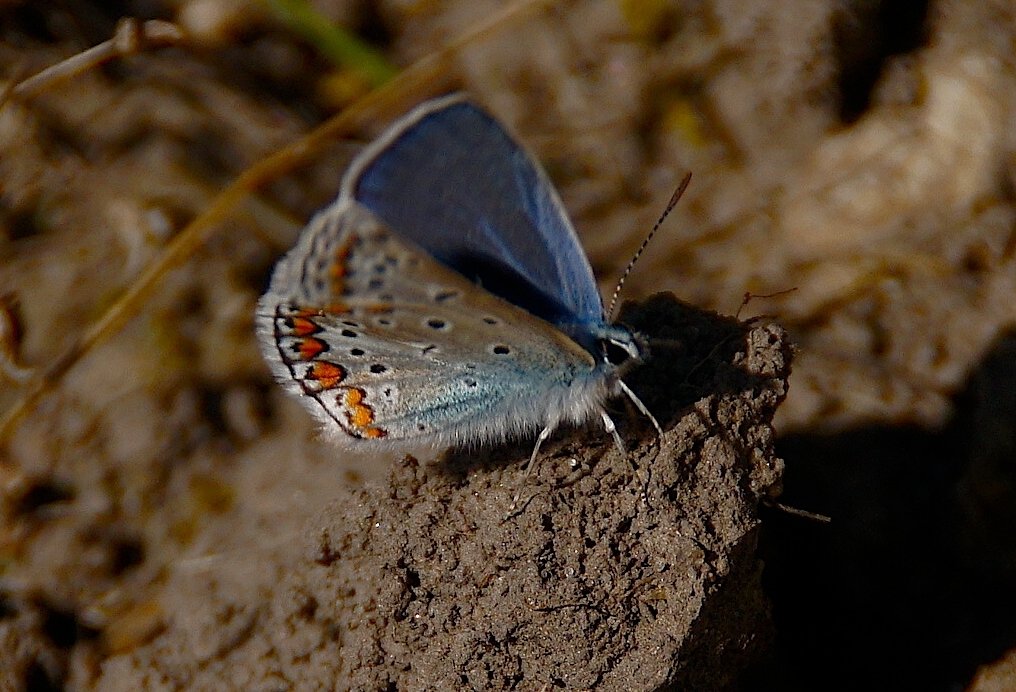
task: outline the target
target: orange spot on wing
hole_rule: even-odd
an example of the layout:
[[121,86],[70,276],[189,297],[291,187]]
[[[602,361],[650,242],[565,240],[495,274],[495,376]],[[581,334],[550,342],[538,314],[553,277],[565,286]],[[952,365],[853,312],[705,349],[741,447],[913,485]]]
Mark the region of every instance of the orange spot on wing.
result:
[[305,378],[319,382],[322,389],[329,389],[334,387],[341,383],[346,376],[346,371],[339,365],[325,361],[319,361],[312,364],[308,369]]
[[346,391],[344,398],[344,402],[348,410],[347,413],[351,425],[358,428],[364,428],[373,422],[374,418],[372,409],[368,406],[362,403],[365,396],[364,390],[353,388]]
[[311,337],[306,337],[297,342],[297,351],[303,360],[311,360],[313,359],[328,348],[326,343],[319,339]]
[[346,243],[337,249],[332,263],[329,267],[329,275],[332,281],[332,290],[337,293],[341,292],[344,284],[344,279],[348,274],[348,261],[354,247],[361,242],[358,234],[350,234]]
[[363,389],[351,388],[345,391],[343,399],[346,409],[347,418],[355,433],[364,438],[375,439],[384,437],[388,434],[384,429],[372,426],[374,419],[374,413],[372,408],[363,402],[366,395]]
[[350,414],[351,422],[355,427],[366,428],[374,419],[373,413],[369,407],[361,405],[351,409]]
[[307,336],[316,333],[322,329],[310,319],[300,316],[296,316],[287,319],[287,324],[292,330],[295,335],[300,336]]

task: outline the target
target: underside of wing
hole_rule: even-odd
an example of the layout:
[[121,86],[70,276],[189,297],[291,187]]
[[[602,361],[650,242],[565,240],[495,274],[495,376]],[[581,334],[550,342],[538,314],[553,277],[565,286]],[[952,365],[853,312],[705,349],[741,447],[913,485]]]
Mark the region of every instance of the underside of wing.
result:
[[348,202],[319,215],[277,269],[271,287],[259,306],[258,322],[263,348],[277,375],[299,394],[328,430],[341,431],[339,437],[357,440],[425,440],[447,442],[492,439],[565,420],[579,420],[598,407],[606,386],[591,354],[555,328],[472,284],[397,237],[360,206]]

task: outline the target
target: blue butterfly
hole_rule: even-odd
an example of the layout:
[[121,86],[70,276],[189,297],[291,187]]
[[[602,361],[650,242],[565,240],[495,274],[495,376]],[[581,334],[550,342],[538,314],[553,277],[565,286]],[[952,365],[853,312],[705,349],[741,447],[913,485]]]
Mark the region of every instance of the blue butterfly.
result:
[[561,423],[580,424],[599,417],[622,451],[624,447],[604,406],[607,399],[623,393],[660,429],[657,422],[620,376],[648,355],[645,339],[608,319],[589,264],[555,190],[535,160],[487,113],[458,95],[427,101],[397,122],[357,157],[344,177],[337,200],[314,217],[294,247],[278,264],[256,315],[263,353],[278,378],[308,406],[339,445],[369,449],[395,449],[429,442],[435,445],[496,441],[513,436],[538,434],[531,460],[535,460],[541,444]]

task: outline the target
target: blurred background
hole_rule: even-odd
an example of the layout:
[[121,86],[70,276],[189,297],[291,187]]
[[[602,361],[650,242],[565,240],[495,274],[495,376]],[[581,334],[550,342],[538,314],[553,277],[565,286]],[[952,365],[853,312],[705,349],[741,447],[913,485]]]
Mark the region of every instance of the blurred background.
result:
[[[687,170],[693,183],[635,269],[625,291],[634,300],[665,289],[686,302],[725,314],[758,315],[771,315],[790,330],[798,349],[790,393],[777,418],[787,504],[834,518],[828,526],[768,511],[762,537],[776,636],[764,661],[743,675],[743,689],[1016,689],[1016,211],[1013,116],[1016,111],[1016,7],[1007,2],[571,0],[522,3],[414,0],[29,2],[0,2],[0,361],[0,411],[9,411],[44,377],[43,396],[3,430],[0,550],[0,658],[11,682],[34,690],[114,685],[117,667],[155,650],[168,622],[163,587],[181,572],[199,572],[220,559],[216,588],[262,599],[301,547],[295,537],[340,485],[355,486],[385,470],[376,460],[335,460],[300,407],[273,385],[253,338],[253,307],[271,268],[312,213],[333,197],[348,159],[388,123],[427,96],[463,89],[507,124],[543,163],[561,194],[604,290],[608,292]],[[118,49],[74,72],[18,92],[14,84],[119,34]],[[130,319],[66,358],[109,309],[126,309]],[[297,151],[271,156],[342,112],[330,131]],[[192,220],[221,211],[216,223],[181,240]],[[123,17],[171,22],[124,33]],[[255,165],[242,198],[221,196]]]

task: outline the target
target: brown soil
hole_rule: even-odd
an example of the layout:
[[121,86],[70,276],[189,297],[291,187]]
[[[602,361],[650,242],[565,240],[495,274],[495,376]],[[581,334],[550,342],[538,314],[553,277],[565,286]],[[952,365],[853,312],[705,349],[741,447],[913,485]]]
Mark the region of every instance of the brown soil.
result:
[[100,688],[134,689],[156,679],[191,689],[214,689],[225,679],[256,688],[347,686],[354,689],[539,689],[558,686],[582,689],[726,688],[762,648],[770,631],[757,554],[757,502],[778,480],[783,465],[772,456],[771,416],[785,392],[789,350],[778,327],[747,328],[690,310],[660,296],[633,321],[693,336],[681,352],[645,369],[640,380],[655,383],[642,391],[657,411],[676,411],[662,440],[646,435],[647,424],[628,426],[628,437],[642,437],[626,460],[604,434],[558,435],[540,460],[539,471],[527,479],[520,467],[529,456],[524,444],[492,453],[459,452],[429,463],[409,457],[395,464],[386,481],[342,493],[314,519],[299,551],[276,563],[252,545],[238,565],[283,575],[265,596],[234,588],[237,565],[213,564],[171,577],[159,600],[170,617],[170,629],[152,644],[104,662]]

